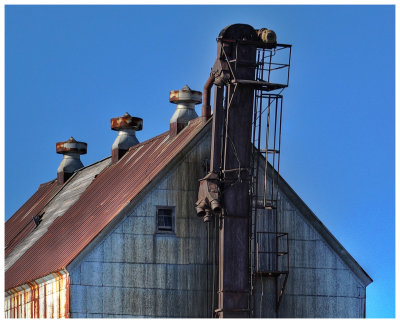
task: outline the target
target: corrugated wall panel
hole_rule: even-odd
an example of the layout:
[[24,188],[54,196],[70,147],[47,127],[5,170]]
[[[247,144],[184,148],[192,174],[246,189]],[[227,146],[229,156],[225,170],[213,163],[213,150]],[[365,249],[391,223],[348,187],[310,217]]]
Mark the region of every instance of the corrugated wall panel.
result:
[[[207,288],[211,290],[211,280],[207,281],[207,226],[197,217],[193,206],[197,196],[198,179],[206,174],[201,162],[209,158],[210,132],[206,132],[185,154],[179,154],[179,161],[167,170],[163,171],[161,179],[154,182],[154,184],[129,212],[124,212],[125,216],[103,239],[96,242],[95,248],[79,261],[74,263],[69,269],[71,280],[71,317],[102,317],[107,318],[124,317],[205,317],[207,312]],[[157,233],[156,205],[173,206],[175,210],[175,234]],[[160,143],[154,149],[159,149]]]
[[69,318],[69,274],[65,271],[60,271],[47,276],[44,278],[8,291],[5,298],[5,318]]
[[[194,120],[174,138],[169,139],[167,132],[141,144],[136,145],[129,150],[120,161],[103,170],[89,186],[76,203],[61,217],[57,218],[49,228],[47,233],[36,242],[6,273],[6,290],[58,270],[64,268],[83,250],[122,209],[126,207],[129,203],[165,166],[169,164],[178,153],[203,129],[205,124],[199,118]],[[129,158],[134,154],[134,158]],[[47,247],[51,244],[52,248]]]

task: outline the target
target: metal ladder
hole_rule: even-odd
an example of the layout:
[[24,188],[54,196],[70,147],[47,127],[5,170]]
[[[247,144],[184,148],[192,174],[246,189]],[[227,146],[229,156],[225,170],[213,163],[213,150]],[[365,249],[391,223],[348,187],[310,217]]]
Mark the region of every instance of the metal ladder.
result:
[[[288,85],[289,71],[286,84],[271,83],[271,72],[275,70],[290,66],[290,52],[288,64],[276,64],[271,61],[277,50],[273,49],[258,48],[257,53],[257,62],[255,80],[247,83],[253,85],[255,93],[254,98],[252,143],[253,155],[252,153],[251,194],[252,207],[251,205],[250,248],[251,263],[250,274],[252,297],[251,303],[253,316],[255,308],[255,285],[257,281],[262,281],[263,277],[275,278],[276,302],[276,317],[279,317],[279,309],[289,275],[289,253],[288,234],[284,232],[278,232],[278,201],[279,173],[281,137],[282,107],[283,97],[280,93]],[[261,178],[260,174],[264,173],[262,187],[260,182]],[[259,311],[261,316],[262,298]],[[281,91],[276,93],[277,89]]]

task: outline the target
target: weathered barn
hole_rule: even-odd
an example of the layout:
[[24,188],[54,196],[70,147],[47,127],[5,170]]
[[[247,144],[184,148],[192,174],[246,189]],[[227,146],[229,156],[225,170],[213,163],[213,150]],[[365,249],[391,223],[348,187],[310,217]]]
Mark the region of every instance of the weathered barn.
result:
[[[219,64],[223,68],[207,82],[204,90],[202,116],[197,116],[194,106],[202,101],[201,93],[187,87],[170,93],[170,101],[178,106],[170,121],[171,130],[139,144],[134,132],[142,129],[142,120],[128,114],[111,120],[111,129],[119,131],[110,157],[85,167],[80,162],[79,155],[86,153],[87,145],[73,139],[57,144],[57,152],[64,155],[55,180],[40,185],[36,193],[5,223],[5,313],[6,317],[231,317],[365,317],[366,287],[373,281],[284,180],[259,148],[252,156],[253,181],[246,180],[244,163],[225,167],[220,173],[234,172],[239,180],[228,186],[228,177],[214,179],[212,170],[220,167],[219,127],[224,124],[235,148],[235,93],[227,91],[232,106],[228,106],[224,121],[219,124],[221,95],[232,80],[224,79],[224,71],[245,75],[244,71]],[[237,215],[228,206],[229,195],[222,195],[232,188],[248,192],[256,184],[260,192],[275,190],[276,199],[271,200],[276,205],[266,206],[258,207],[259,201],[250,197],[244,212]],[[252,27],[245,25],[232,25],[220,33],[220,54],[230,49],[223,41],[239,32],[253,35]],[[209,90],[215,84],[214,114],[210,114]],[[237,93],[250,99],[249,109],[253,110],[253,88]],[[251,151],[241,150],[237,144],[235,154],[249,155]],[[247,101],[238,97],[242,111]],[[247,51],[239,49],[234,60]],[[251,46],[258,42],[247,38]],[[266,38],[265,33],[259,33],[259,37]],[[228,154],[224,158],[229,165]]]

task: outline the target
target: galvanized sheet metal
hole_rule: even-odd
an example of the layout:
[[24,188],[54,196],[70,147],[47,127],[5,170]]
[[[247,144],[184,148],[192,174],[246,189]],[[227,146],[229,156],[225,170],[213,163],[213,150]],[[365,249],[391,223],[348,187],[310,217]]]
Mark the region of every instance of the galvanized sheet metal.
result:
[[46,234],[49,226],[59,217],[63,216],[66,211],[75,203],[97,175],[99,173],[110,163],[110,159],[108,158],[84,168],[75,174],[62,188],[56,195],[44,208],[41,212],[43,215],[39,226],[33,230],[6,256],[5,263],[5,269],[6,271],[30,248],[44,235]]
[[32,218],[40,213],[44,207],[62,187],[61,185],[57,185],[57,180],[53,180],[40,185],[38,189],[26,203],[5,223],[5,256],[8,256],[13,249],[32,231],[35,226],[35,224]]
[[173,160],[182,149],[198,134],[205,124],[200,117],[191,121],[187,127],[181,131],[179,135],[171,138],[167,132],[133,147],[116,163],[103,170],[82,194],[77,202],[65,212],[63,216],[56,218],[46,233],[10,267],[5,276],[5,290],[9,289],[64,268],[115,218],[135,197],[147,184],[151,182],[160,171]]

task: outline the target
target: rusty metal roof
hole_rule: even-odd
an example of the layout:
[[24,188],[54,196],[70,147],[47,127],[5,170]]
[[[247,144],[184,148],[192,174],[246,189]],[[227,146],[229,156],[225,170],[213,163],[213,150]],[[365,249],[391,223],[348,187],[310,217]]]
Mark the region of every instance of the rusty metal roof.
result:
[[[102,170],[79,197],[77,201],[61,216],[57,217],[49,226],[44,234],[27,250],[21,256],[5,273],[5,289],[7,290],[64,268],[129,204],[160,172],[163,168],[167,166],[198,133],[204,128],[205,124],[200,117],[193,120],[176,136],[169,138],[169,131],[133,147],[116,163],[110,165]],[[14,234],[18,230],[13,228],[12,224],[7,222],[6,228],[13,229]],[[24,205],[21,209],[28,211],[29,207]],[[19,212],[19,217],[24,217],[24,212]],[[16,214],[11,219],[16,222]],[[41,210],[39,205],[35,214]],[[45,196],[42,192],[39,196]]]
[[63,186],[57,185],[57,180],[53,180],[51,181],[40,185],[38,189],[26,203],[5,223],[5,256],[8,256],[11,251],[32,231],[35,226],[33,219],[33,217],[38,216],[44,207]]
[[[38,190],[7,222],[5,226],[6,234],[6,244],[29,223],[33,225],[32,216],[39,214],[43,211],[50,213],[51,208],[57,209],[57,205],[69,198],[67,193],[62,199],[63,193],[60,189],[66,190],[71,195],[78,194],[78,198],[62,215],[55,218],[48,227],[46,232],[10,266],[5,275],[5,291],[56,271],[61,270],[68,266],[99,233],[169,164],[179,157],[178,154],[198,135],[205,125],[200,118],[192,120],[177,136],[170,138],[169,131],[147,141],[132,147],[117,163],[104,165],[105,168],[88,170],[92,165],[78,171],[76,175],[62,186],[58,185],[56,179],[41,185]],[[362,268],[333,236],[284,180],[280,177],[280,186],[283,191],[307,219],[312,226],[319,232],[333,249],[356,274],[369,285],[372,280]],[[79,177],[86,187],[77,193],[72,184],[74,180],[79,181]],[[23,239],[29,239],[30,227],[18,235],[19,243]],[[86,176],[92,177],[87,187],[83,182]],[[15,238],[9,248],[14,249],[18,244]]]
[[14,247],[12,251],[8,253],[5,259],[5,269],[6,271],[30,248],[44,235],[46,234],[49,226],[59,217],[63,216],[68,209],[76,202],[94,179],[104,168],[110,164],[110,157],[83,168],[78,172],[74,173],[58,192],[41,211],[42,216],[40,224],[29,232],[23,240],[21,240],[19,244]]

